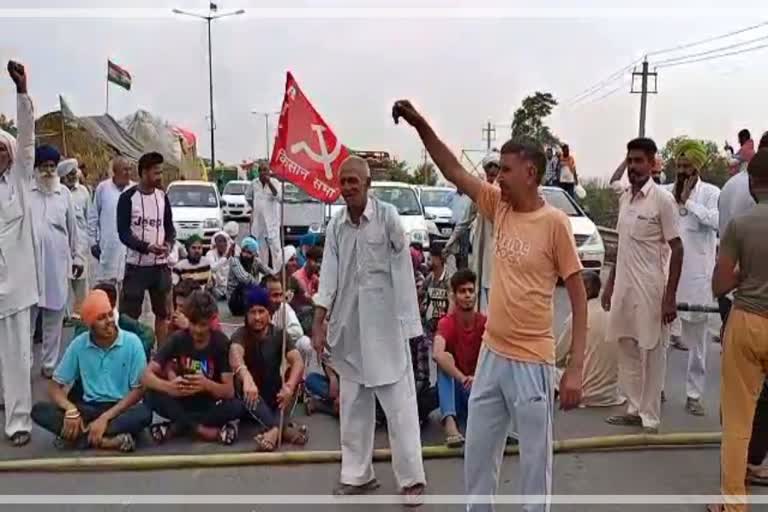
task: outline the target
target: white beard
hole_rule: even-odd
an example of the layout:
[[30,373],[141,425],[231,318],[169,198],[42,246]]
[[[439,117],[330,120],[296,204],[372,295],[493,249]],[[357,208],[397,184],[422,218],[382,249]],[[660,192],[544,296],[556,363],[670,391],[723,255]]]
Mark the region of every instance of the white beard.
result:
[[36,177],[37,184],[40,190],[47,195],[51,195],[58,190],[60,183],[60,178],[57,176],[49,177],[42,177],[39,173]]

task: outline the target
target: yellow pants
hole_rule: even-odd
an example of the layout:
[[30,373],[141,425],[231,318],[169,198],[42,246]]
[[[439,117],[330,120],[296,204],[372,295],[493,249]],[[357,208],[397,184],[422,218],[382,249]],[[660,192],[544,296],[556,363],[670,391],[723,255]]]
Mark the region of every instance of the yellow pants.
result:
[[739,497],[747,495],[745,481],[746,476],[748,447],[751,436],[756,403],[768,370],[768,317],[748,313],[738,309],[733,309],[729,316],[723,343],[721,386],[722,440],[721,453],[721,483],[723,496],[729,501],[725,508],[726,512],[739,512],[746,511],[747,507]]

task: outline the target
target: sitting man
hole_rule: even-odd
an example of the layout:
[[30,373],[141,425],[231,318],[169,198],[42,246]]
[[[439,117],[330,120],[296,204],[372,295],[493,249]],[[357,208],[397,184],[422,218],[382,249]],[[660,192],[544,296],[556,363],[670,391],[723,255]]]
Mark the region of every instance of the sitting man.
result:
[[[584,357],[582,402],[581,407],[603,407],[619,405],[626,401],[619,396],[618,373],[618,343],[614,340],[606,339],[606,329],[608,314],[602,307],[599,299],[601,287],[600,277],[597,273],[587,271],[582,274],[584,280],[588,301],[588,318],[586,347]],[[567,369],[572,334],[572,319],[569,317],[556,344],[556,365],[559,376]]]
[[245,299],[246,290],[250,287],[259,285],[260,281],[259,274],[269,275],[275,272],[262,264],[258,257],[259,244],[253,237],[245,237],[241,243],[241,252],[239,257],[233,257],[230,261],[230,270],[227,282],[227,298],[230,311],[233,316],[243,316],[246,310]]
[[236,245],[223,230],[213,235],[213,246],[208,252],[206,256],[211,266],[211,280],[212,284],[211,291],[217,300],[221,300],[226,299],[227,285],[231,257],[232,259],[235,255],[235,251]]
[[316,412],[327,414],[336,417],[339,415],[339,376],[333,368],[328,353],[324,352],[319,362],[313,351],[312,356],[309,360],[307,374],[305,380],[305,388],[306,392],[305,405],[307,415],[311,415]]
[[186,241],[187,257],[179,261],[172,267],[174,284],[185,279],[192,279],[201,287],[205,288],[211,285],[212,273],[210,260],[203,255],[203,251],[202,238],[197,235],[192,235]]
[[299,266],[302,267],[304,266],[307,260],[307,254],[310,248],[318,245],[320,240],[319,239],[319,235],[315,233],[308,233],[300,237],[299,242],[299,250],[296,255]]
[[154,412],[170,421],[151,425],[150,432],[156,443],[162,443],[171,436],[193,434],[205,441],[231,445],[237,438],[237,428],[233,422],[241,416],[243,411],[240,402],[234,398],[233,376],[229,364],[229,340],[222,332],[211,328],[211,321],[217,314],[216,301],[207,291],[197,290],[186,301],[184,312],[189,322],[188,329],[174,332],[160,348],[144,372],[143,383],[147,390],[146,402]]
[[[304,363],[291,338],[285,339],[285,357],[289,366],[289,375],[284,383],[281,374],[281,366],[283,359],[283,332],[271,324],[270,299],[267,290],[262,287],[253,287],[246,293],[247,310],[244,325],[233,334],[229,354],[230,366],[235,369],[237,393],[247,412],[245,418],[254,419],[264,427],[265,431],[255,437],[258,451],[274,451],[278,443],[281,414],[289,416],[296,397],[296,393],[304,371]],[[291,444],[304,445],[307,441],[307,432],[305,427],[286,422],[282,432],[282,438]]]
[[323,248],[316,246],[311,246],[306,253],[306,264],[293,274],[293,275],[303,290],[307,297],[312,298],[317,293],[319,286],[319,275],[323,252]]
[[[32,409],[32,419],[40,426],[57,436],[57,446],[90,447],[128,452],[135,449],[135,436],[150,424],[152,418],[150,410],[142,403],[141,377],[146,365],[146,358],[141,342],[136,335],[119,329],[116,324],[112,305],[105,291],[95,289],[86,297],[81,308],[81,318],[89,330],[73,339],[66,350],[49,383],[49,394],[52,403],[37,403]],[[67,392],[67,387],[78,388],[83,393]]]
[[311,345],[311,340],[307,337],[296,313],[290,304],[286,303],[286,296],[283,289],[281,280],[279,276],[266,276],[262,283],[269,295],[270,303],[270,310],[272,313],[271,321],[273,326],[280,330],[286,329],[288,337],[302,356],[306,366],[311,357],[315,354]]
[[[185,330],[189,328],[189,321],[185,313],[185,307],[189,298],[194,292],[202,289],[200,285],[195,281],[191,279],[184,279],[174,286],[172,294],[172,314],[169,329],[169,334],[179,330]],[[210,325],[212,330],[221,331],[219,315],[218,311],[211,321]]]
[[[95,285],[94,290],[101,290],[106,294],[118,320],[118,327],[122,330],[136,335],[140,340],[143,346],[148,361],[155,344],[155,335],[153,329],[125,314],[119,314],[116,309],[117,293],[116,286],[109,282],[103,282]],[[74,322],[74,338],[88,331],[88,326],[79,319]]]
[[473,271],[465,268],[456,272],[451,278],[450,283],[454,301],[454,305],[451,311],[439,321],[434,340],[433,355],[438,367],[437,381],[439,402],[446,440],[446,444],[450,447],[462,446],[465,440],[456,422],[466,425],[468,414],[468,405],[486,322],[486,316],[476,311],[476,276]]

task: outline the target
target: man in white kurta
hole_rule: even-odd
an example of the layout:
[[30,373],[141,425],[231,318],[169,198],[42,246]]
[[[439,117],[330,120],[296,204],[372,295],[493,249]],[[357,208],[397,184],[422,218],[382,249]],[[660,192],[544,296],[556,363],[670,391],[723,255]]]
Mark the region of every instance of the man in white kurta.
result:
[[78,231],[78,254],[83,255],[85,267],[81,275],[70,279],[70,291],[67,308],[67,315],[79,318],[80,308],[89,288],[89,277],[90,271],[88,263],[88,215],[91,204],[91,195],[89,190],[79,182],[79,177],[78,161],[74,158],[61,161],[57,167],[57,173],[63,184],[69,189],[75,214]]
[[[682,303],[710,305],[714,302],[711,290],[712,275],[715,264],[719,220],[718,203],[720,191],[716,186],[702,181],[700,177],[701,167],[706,164],[707,154],[705,149],[698,141],[684,140],[678,146],[676,154],[677,180],[665,188],[675,196],[678,206],[680,236],[685,250],[677,300]],[[701,400],[703,396],[706,376],[706,363],[709,334],[707,313],[680,312],[682,344],[689,349],[686,385],[686,409],[691,415],[702,416],[705,412]]]
[[112,160],[112,177],[99,183],[94,194],[93,203],[88,215],[88,236],[92,255],[100,262],[93,273],[93,282],[109,282],[116,285],[120,297],[121,286],[125,272],[126,248],[121,242],[117,230],[117,204],[121,193],[134,184],[130,179],[132,165],[130,161],[123,157],[118,157]]
[[252,207],[252,215],[250,231],[252,237],[259,241],[259,259],[273,269],[280,269],[282,265],[282,260],[280,244],[280,207],[282,184],[270,176],[269,169],[264,167],[260,169],[260,174],[246,190],[245,197]]
[[[333,367],[340,375],[340,416],[342,463],[340,481],[335,494],[358,494],[368,492],[378,487],[372,464],[376,398],[380,403],[387,418],[393,469],[401,491],[408,497],[422,494],[425,484],[414,378],[408,340],[422,333],[409,247],[395,207],[368,196],[370,173],[366,160],[350,156],[340,167],[342,191],[347,207],[335,214],[328,225],[313,328],[313,347],[318,354],[329,348]],[[328,316],[327,343],[324,322]]]
[[30,196],[33,176],[35,142],[34,129],[34,110],[32,102],[27,94],[26,77],[23,67],[15,63],[9,63],[9,72],[16,85],[17,95],[17,111],[18,141],[7,132],[0,130],[0,396],[5,406],[5,434],[15,446],[21,446],[29,442],[32,425],[31,414],[31,308],[38,302],[38,286],[36,273],[27,271],[35,262]]
[[44,377],[51,378],[59,358],[63,324],[69,295],[70,278],[81,276],[84,266],[84,255],[78,253],[78,232],[74,208],[69,189],[60,183],[56,170],[59,158],[58,152],[50,146],[40,146],[36,148],[35,167],[36,179],[32,186],[30,197],[34,235],[35,259],[39,293],[38,305],[32,308],[31,322],[34,326],[39,315],[42,319],[42,336],[43,340],[41,372]]

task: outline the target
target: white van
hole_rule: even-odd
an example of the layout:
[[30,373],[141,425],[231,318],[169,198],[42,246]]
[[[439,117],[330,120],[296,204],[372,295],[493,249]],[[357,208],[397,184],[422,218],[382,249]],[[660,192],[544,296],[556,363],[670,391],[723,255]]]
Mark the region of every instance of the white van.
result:
[[183,241],[195,234],[201,237],[206,248],[210,246],[212,236],[223,228],[223,215],[219,193],[214,183],[203,181],[174,181],[168,186],[166,193],[172,209],[173,221],[176,231],[176,240]]

